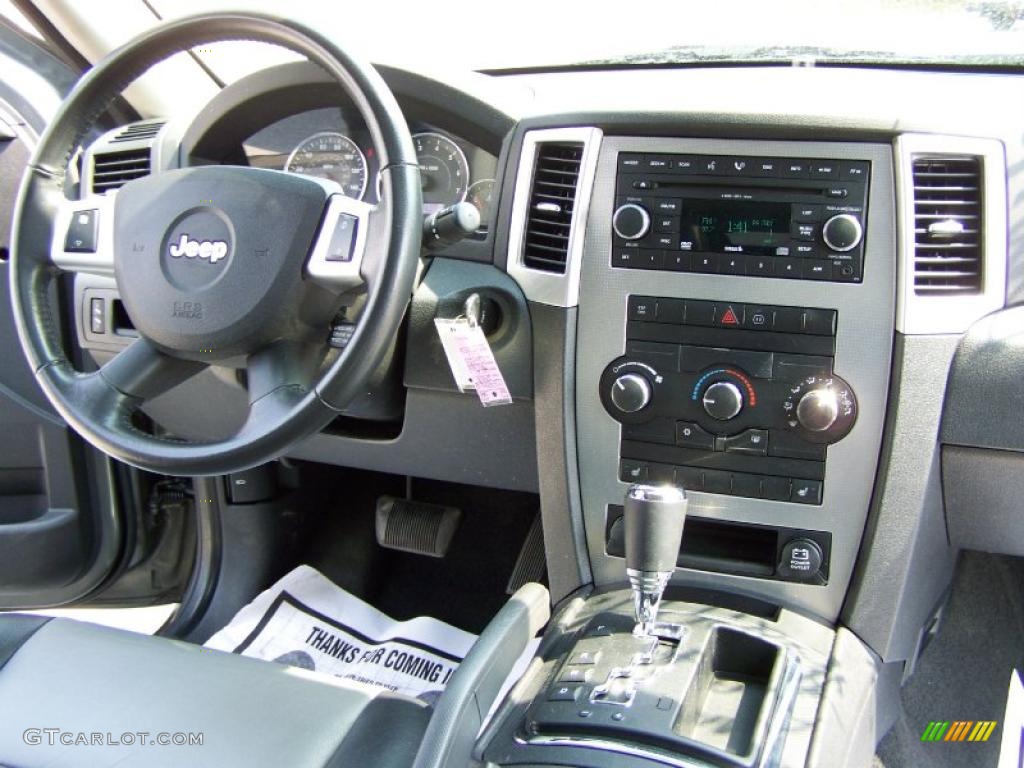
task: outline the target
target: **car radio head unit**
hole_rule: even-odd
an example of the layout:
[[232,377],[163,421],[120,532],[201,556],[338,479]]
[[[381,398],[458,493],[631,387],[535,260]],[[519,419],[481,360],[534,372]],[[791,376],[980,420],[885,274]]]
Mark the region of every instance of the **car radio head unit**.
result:
[[863,244],[870,165],[867,161],[791,160],[781,158],[625,153],[619,154],[615,209],[612,219],[613,236],[612,267],[850,282],[860,282],[863,277]]

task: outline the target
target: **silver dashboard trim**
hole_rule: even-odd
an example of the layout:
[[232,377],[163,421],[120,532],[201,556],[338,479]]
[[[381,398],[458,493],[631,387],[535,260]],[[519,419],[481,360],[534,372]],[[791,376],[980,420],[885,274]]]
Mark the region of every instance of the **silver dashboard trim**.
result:
[[[507,262],[507,272],[519,285],[529,301],[559,307],[570,307],[578,305],[581,266],[591,198],[603,133],[598,129],[590,126],[527,131],[524,137],[517,172],[512,205]],[[565,275],[529,268],[523,262],[523,251],[529,202],[531,194],[538,145],[550,142],[583,142],[583,151],[580,173],[577,183],[575,208],[569,236],[568,256]]]
[[[895,308],[896,256],[892,144],[621,137],[603,138],[589,215],[580,287],[575,398],[580,489],[591,567],[597,586],[623,583],[624,563],[604,551],[607,505],[621,504],[628,485],[618,479],[618,451],[621,428],[602,407],[597,384],[606,365],[624,352],[626,341],[626,303],[628,294],[838,309],[839,314],[835,373],[851,383],[861,405],[858,421],[847,437],[828,448],[822,506],[695,492],[688,494],[690,516],[829,532],[832,536],[829,582],[822,586],[687,569],[678,569],[672,583],[722,589],[759,597],[833,622],[837,618],[851,579],[867,517],[878,466],[889,385]],[[612,241],[611,217],[614,206],[617,154],[636,152],[869,160],[872,165],[865,232],[864,281],[858,284],[626,269],[611,267]]]
[[[1003,307],[1006,301],[1008,217],[1007,211],[1006,160],[1002,143],[996,140],[929,134],[903,134],[894,141],[896,155],[895,176],[897,193],[898,247],[899,259],[896,319],[896,330],[909,335],[964,333],[978,319]],[[928,155],[970,155],[979,157],[982,165],[982,204],[983,220],[982,269],[982,292],[976,295],[917,295],[914,290],[915,248],[913,162],[916,157]]]

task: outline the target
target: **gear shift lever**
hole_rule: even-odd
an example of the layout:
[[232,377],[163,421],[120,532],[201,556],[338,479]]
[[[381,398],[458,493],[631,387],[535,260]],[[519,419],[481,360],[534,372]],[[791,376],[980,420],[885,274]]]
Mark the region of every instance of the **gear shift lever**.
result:
[[684,489],[673,486],[631,485],[626,494],[624,505],[625,549],[627,574],[632,588],[636,621],[634,634],[644,636],[651,635],[662,596],[675,567],[680,548],[688,502]]

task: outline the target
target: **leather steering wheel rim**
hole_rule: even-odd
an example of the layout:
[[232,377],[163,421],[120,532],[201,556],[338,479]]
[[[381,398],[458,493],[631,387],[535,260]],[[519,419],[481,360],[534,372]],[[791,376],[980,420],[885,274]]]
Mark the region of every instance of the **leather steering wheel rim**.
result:
[[[222,475],[258,465],[280,456],[297,441],[322,429],[358,394],[383,359],[398,332],[412,291],[420,250],[422,208],[419,169],[409,130],[396,100],[376,70],[345,53],[323,35],[293,21],[257,13],[209,13],[172,21],[140,36],[108,55],[78,82],[39,141],[23,179],[16,204],[10,263],[10,291],[21,345],[43,391],[67,423],[95,447],[128,464],[153,472],[181,475]],[[65,173],[71,156],[112,100],[143,72],[172,54],[198,46],[231,39],[277,44],[307,57],[333,77],[360,111],[380,158],[384,204],[376,210],[384,240],[377,243],[381,256],[368,287],[365,304],[350,342],[313,383],[281,383],[250,404],[249,419],[238,433],[221,441],[193,442],[149,435],[134,426],[132,415],[155,388],[178,376],[185,379],[195,371],[148,345],[135,343],[96,373],[77,372],[64,349],[50,295],[59,272],[50,256],[50,244],[64,233],[56,231],[57,211],[65,200]]]

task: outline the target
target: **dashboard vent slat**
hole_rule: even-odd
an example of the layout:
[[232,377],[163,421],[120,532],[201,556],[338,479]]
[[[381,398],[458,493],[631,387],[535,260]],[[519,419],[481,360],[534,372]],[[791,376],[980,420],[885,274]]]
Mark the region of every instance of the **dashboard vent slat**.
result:
[[564,274],[568,257],[569,237],[576,200],[583,150],[582,142],[551,142],[538,145],[523,250],[523,264],[533,269]]
[[977,156],[963,155],[921,155],[914,158],[912,167],[914,191],[914,292],[920,295],[978,294],[982,287],[982,223],[981,162]]
[[142,140],[148,140],[153,138],[157,135],[165,123],[162,121],[144,122],[134,123],[126,127],[111,139],[109,143],[113,143]]
[[94,156],[93,165],[92,191],[98,194],[117,189],[132,180],[148,175],[151,170],[151,152],[149,148],[98,153]]

